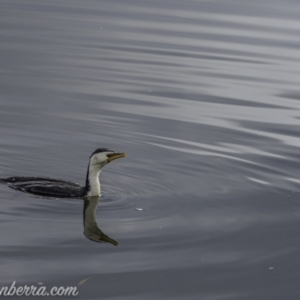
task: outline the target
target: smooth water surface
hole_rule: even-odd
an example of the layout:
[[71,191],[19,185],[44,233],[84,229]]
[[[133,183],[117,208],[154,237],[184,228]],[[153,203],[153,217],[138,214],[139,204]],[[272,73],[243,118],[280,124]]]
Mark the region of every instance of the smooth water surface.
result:
[[98,147],[108,147],[128,154],[126,159],[116,161],[105,167],[101,175],[103,193],[96,214],[98,227],[120,245],[100,244],[86,239],[83,234],[83,200],[45,199],[17,192],[1,184],[0,250],[1,260],[0,285],[10,285],[14,280],[19,285],[42,283],[47,286],[79,286],[79,299],[202,299],[209,300],[298,299],[300,294],[300,241],[299,237],[300,219],[300,138],[300,50],[300,4],[296,1],[220,1],[166,0],[158,1],[0,0],[0,177],[19,176],[47,176],[61,178],[83,184],[89,155]]

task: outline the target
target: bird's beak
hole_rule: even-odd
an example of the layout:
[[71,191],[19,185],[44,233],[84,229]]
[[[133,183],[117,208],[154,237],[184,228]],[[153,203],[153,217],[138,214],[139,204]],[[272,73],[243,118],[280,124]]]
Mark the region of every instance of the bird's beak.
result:
[[108,163],[114,160],[119,158],[126,157],[126,154],[124,153],[115,153],[107,155],[108,157],[107,162],[108,160]]

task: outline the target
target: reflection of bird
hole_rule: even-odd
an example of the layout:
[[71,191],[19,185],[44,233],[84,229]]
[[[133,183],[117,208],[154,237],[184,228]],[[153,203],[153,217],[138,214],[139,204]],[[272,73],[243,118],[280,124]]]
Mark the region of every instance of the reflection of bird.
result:
[[86,178],[86,183],[84,187],[72,182],[52,178],[32,177],[11,177],[4,179],[0,179],[0,182],[4,183],[8,183],[11,188],[25,192],[48,197],[63,197],[67,198],[74,197],[86,197],[99,196],[101,192],[99,177],[100,172],[103,167],[110,162],[118,158],[125,157],[125,153],[118,153],[112,150],[104,148],[100,148],[95,150],[90,157]]
[[84,200],[83,220],[84,226],[84,235],[89,239],[96,242],[101,243],[110,243],[117,247],[118,243],[118,242],[110,238],[102,232],[102,231],[98,226],[96,221],[95,214],[99,201],[99,197],[89,197]]

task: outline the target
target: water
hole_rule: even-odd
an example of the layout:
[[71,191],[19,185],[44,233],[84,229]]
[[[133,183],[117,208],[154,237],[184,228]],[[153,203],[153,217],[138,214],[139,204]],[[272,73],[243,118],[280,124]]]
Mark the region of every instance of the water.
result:
[[127,158],[113,162],[102,171],[101,178],[103,193],[96,214],[98,227],[120,245],[100,244],[86,239],[83,234],[83,200],[45,199],[14,191],[1,184],[0,252],[1,256],[0,283],[8,286],[15,280],[19,286],[42,283],[50,288],[54,286],[79,286],[79,299],[231,299],[299,299],[299,246],[300,208],[299,204],[300,180],[299,174],[300,74],[300,7],[297,1],[166,1],[79,1],[73,0],[41,1],[1,0],[0,5],[1,44],[0,49],[0,177],[17,176],[50,176],[83,183],[89,155],[98,147],[108,147],[127,154]]

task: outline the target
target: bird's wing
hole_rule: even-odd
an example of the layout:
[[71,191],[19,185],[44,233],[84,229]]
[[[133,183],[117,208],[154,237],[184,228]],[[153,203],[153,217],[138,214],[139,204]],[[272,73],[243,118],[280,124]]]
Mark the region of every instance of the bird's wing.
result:
[[37,181],[31,182],[21,182],[9,184],[9,186],[13,189],[41,196],[58,197],[83,197],[83,189],[78,185],[70,184],[67,182],[61,182]]
[[29,183],[39,183],[50,182],[56,182],[60,184],[66,184],[72,186],[79,187],[81,186],[77,183],[56,178],[48,177],[21,177],[15,176],[17,177],[0,178],[0,182],[3,183],[10,183],[14,184],[25,183],[31,184]]
[[55,178],[50,178],[52,177],[47,178],[43,177],[8,177],[10,178],[6,178],[0,179],[0,182],[7,183],[17,184],[22,183],[36,183],[38,184],[40,182],[51,182],[55,183],[55,182],[69,185],[71,186],[80,187],[80,185],[76,183]]

